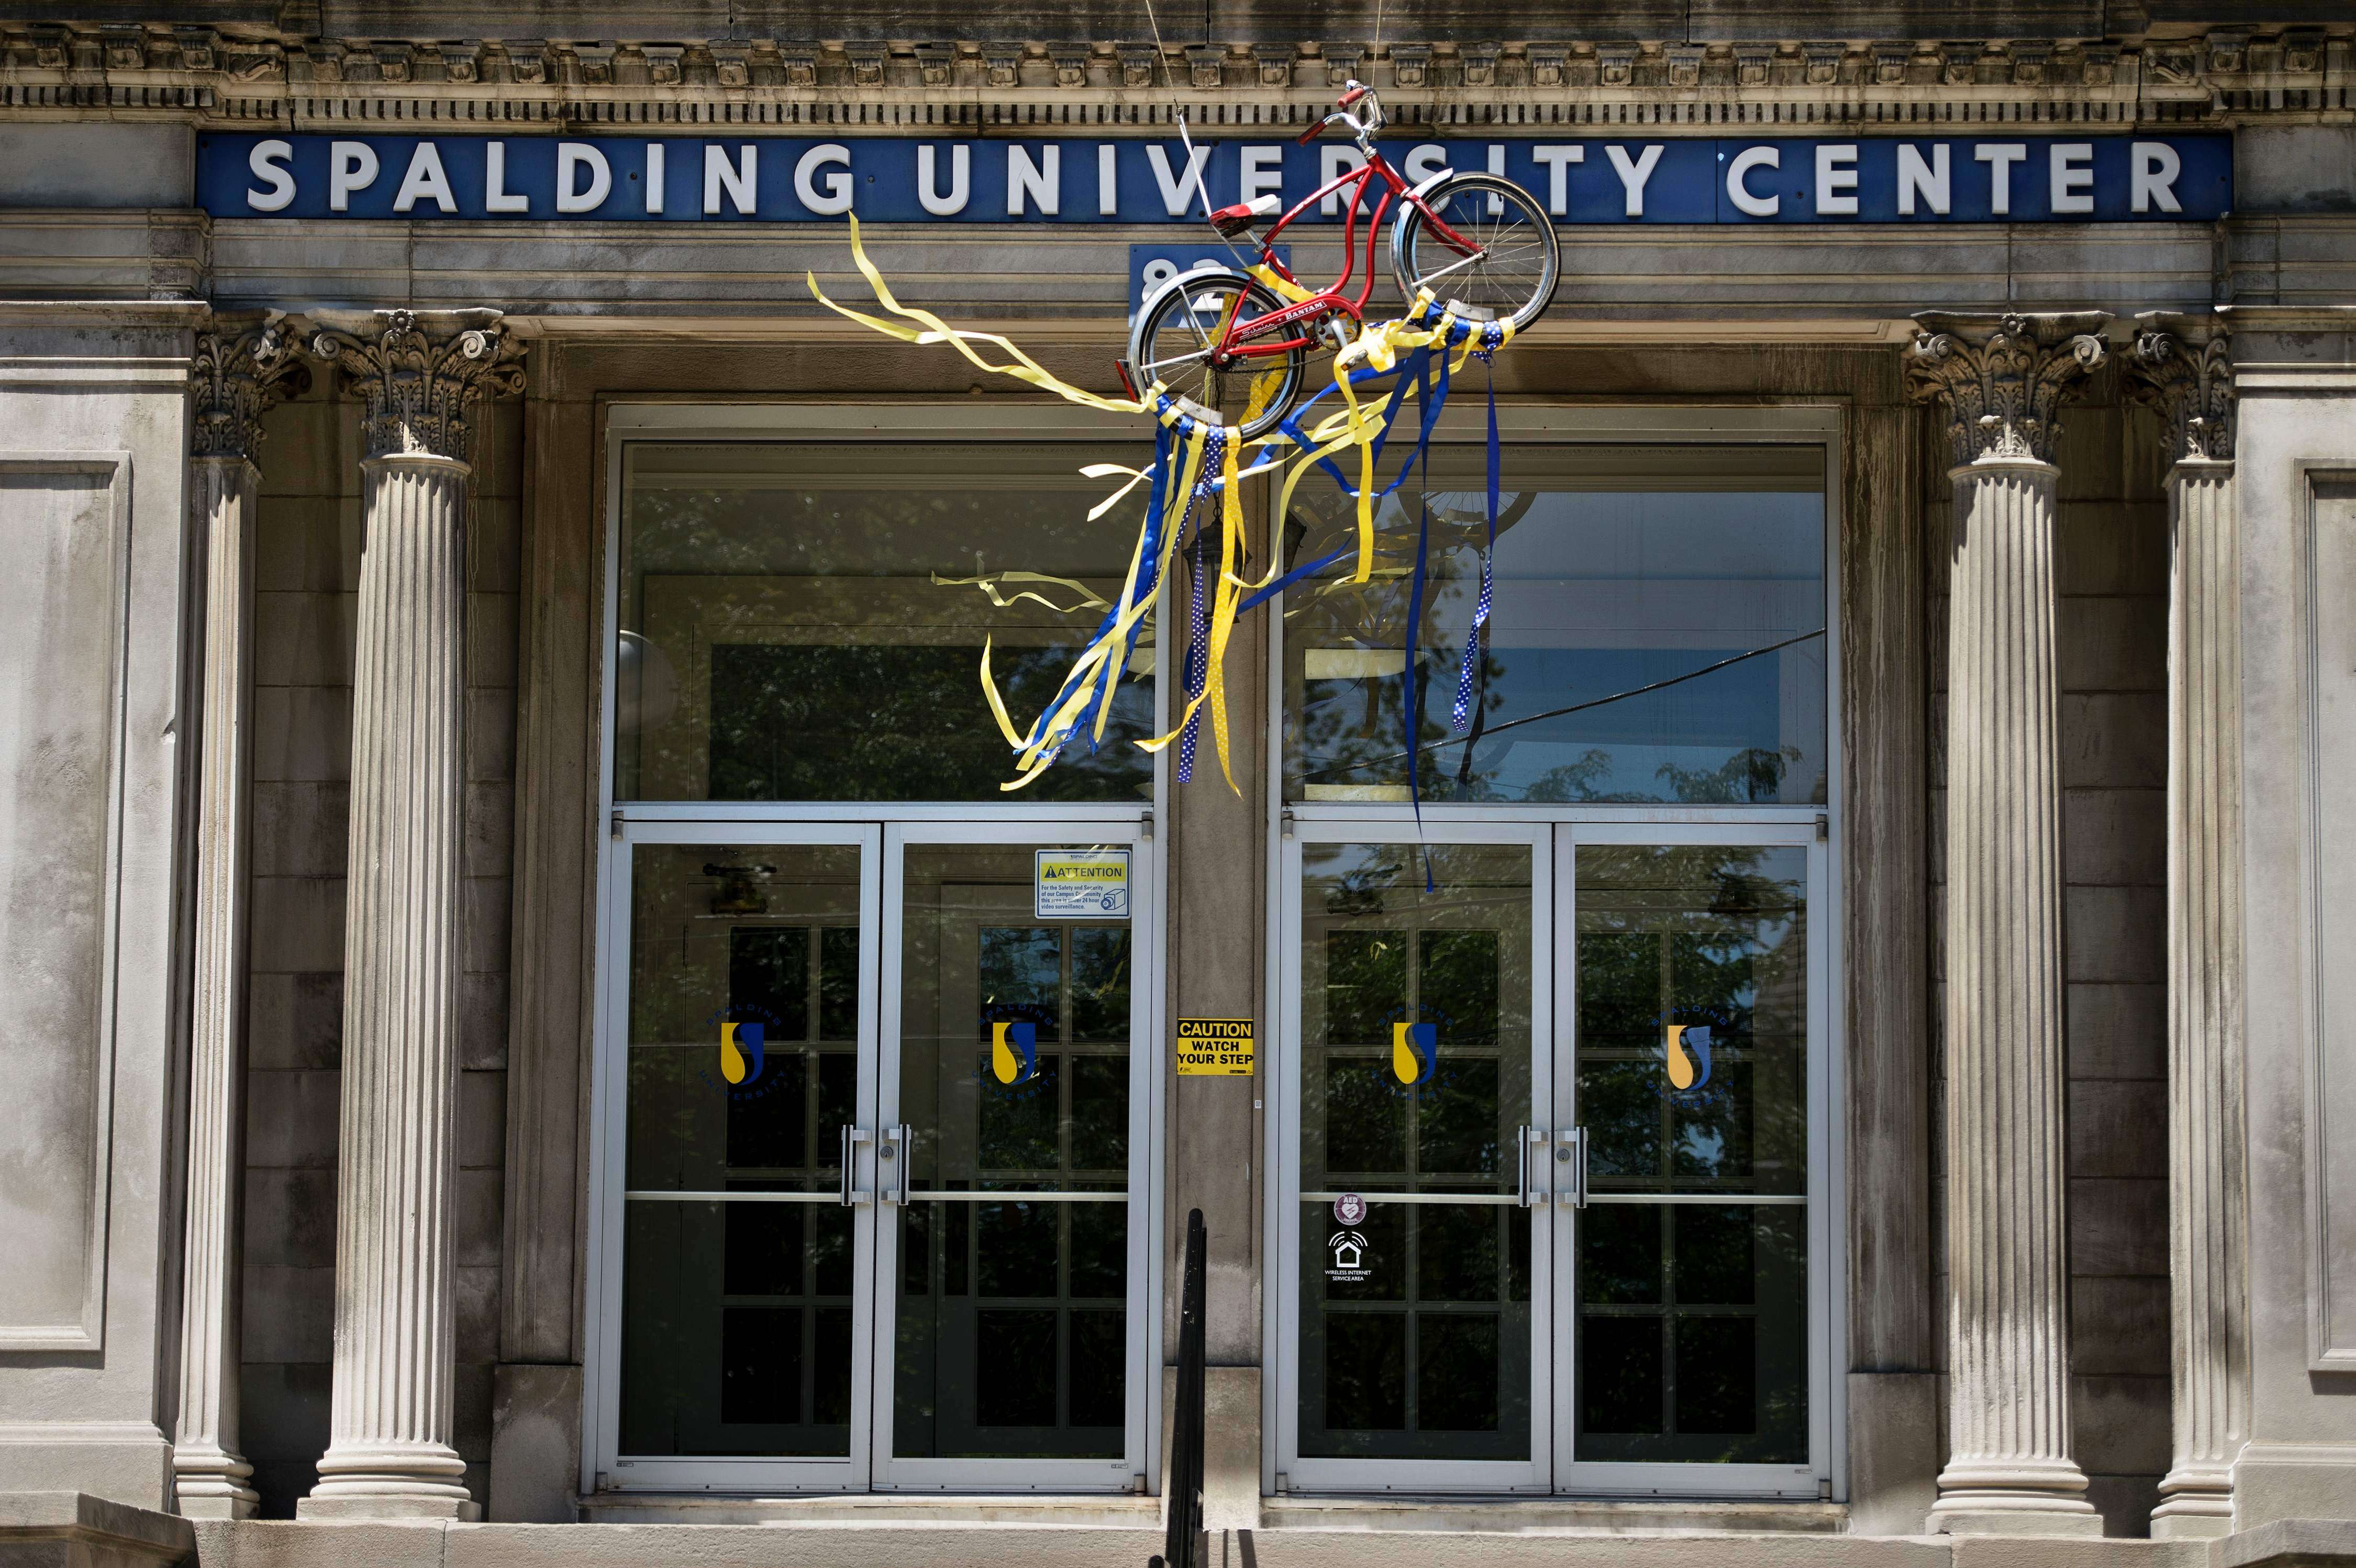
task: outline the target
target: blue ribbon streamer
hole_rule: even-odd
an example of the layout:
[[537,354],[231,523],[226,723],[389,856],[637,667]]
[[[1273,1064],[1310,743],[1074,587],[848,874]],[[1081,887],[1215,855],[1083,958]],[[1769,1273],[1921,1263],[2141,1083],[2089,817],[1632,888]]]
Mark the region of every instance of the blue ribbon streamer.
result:
[[[1174,445],[1168,427],[1156,426],[1156,455],[1150,483],[1145,528],[1139,555],[1139,575],[1128,598],[1101,622],[1085,646],[1091,646],[1117,626],[1119,611],[1133,608],[1149,598],[1160,572],[1162,513]],[[1102,696],[1098,704],[1098,721],[1107,718],[1117,690],[1120,672],[1125,671],[1145,628],[1141,617],[1130,628],[1106,679]],[[1097,721],[1088,725],[1091,752],[1096,751]]]
[[[1419,647],[1422,604],[1427,574],[1430,523],[1429,501],[1419,495],[1417,543],[1405,639],[1403,679],[1405,682],[1405,745],[1410,800],[1425,873],[1425,892],[1435,892],[1428,848],[1423,843],[1419,771],[1421,701]],[[1419,398],[1430,405],[1445,400],[1448,381],[1447,361],[1442,358],[1438,397],[1428,381],[1429,354],[1418,360]],[[1430,419],[1427,419],[1416,456],[1422,457],[1424,488],[1427,492],[1430,481],[1428,451]]]
[[[1468,726],[1475,677],[1493,607],[1493,565],[1500,498],[1500,447],[1492,364],[1487,388],[1486,538],[1481,564],[1480,584],[1472,624],[1467,637],[1451,716],[1451,729],[1462,734]],[[1485,363],[1492,349],[1482,353]]]
[[[1188,628],[1189,639],[1184,665],[1184,696],[1190,703],[1203,693],[1207,680],[1208,652],[1208,627],[1204,597],[1207,539],[1199,525],[1194,532],[1191,553],[1191,586]],[[1202,710],[1197,706],[1188,717],[1180,743],[1176,782],[1191,783],[1200,735]]]

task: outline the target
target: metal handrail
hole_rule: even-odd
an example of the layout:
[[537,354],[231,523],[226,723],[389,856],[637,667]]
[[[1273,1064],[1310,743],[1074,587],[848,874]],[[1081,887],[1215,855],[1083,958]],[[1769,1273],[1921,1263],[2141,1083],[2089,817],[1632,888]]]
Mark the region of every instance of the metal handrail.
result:
[[1208,1568],[1202,1552],[1205,1422],[1205,1322],[1206,1235],[1201,1209],[1189,1212],[1183,1289],[1164,1552],[1149,1560],[1149,1568]]

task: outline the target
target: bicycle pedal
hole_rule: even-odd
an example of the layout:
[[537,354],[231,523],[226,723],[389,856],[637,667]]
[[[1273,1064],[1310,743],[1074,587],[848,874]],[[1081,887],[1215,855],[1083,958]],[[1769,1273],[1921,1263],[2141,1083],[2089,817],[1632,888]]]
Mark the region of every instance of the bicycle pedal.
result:
[[1135,381],[1129,361],[1125,358],[1115,357],[1113,362],[1117,375],[1125,395],[1131,401],[1140,401],[1141,394]]

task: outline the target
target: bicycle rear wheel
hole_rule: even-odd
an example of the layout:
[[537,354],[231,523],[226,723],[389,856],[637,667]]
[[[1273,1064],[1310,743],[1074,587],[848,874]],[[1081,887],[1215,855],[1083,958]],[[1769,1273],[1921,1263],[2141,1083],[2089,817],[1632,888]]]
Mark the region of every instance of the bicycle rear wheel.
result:
[[1212,410],[1249,440],[1272,430],[1290,406],[1300,388],[1307,358],[1306,348],[1296,347],[1281,354],[1221,360],[1215,351],[1232,317],[1245,323],[1283,307],[1275,295],[1258,281],[1233,269],[1206,269],[1174,277],[1145,303],[1130,338],[1130,367],[1141,388],[1159,380],[1170,392]]
[[1456,301],[1480,308],[1520,331],[1544,312],[1558,284],[1560,257],[1558,238],[1546,209],[1522,187],[1498,176],[1472,173],[1455,175],[1426,193],[1425,201],[1444,225],[1472,248],[1468,250],[1433,227],[1423,207],[1408,202],[1397,222],[1392,244],[1395,277],[1407,301],[1427,287],[1438,302]]

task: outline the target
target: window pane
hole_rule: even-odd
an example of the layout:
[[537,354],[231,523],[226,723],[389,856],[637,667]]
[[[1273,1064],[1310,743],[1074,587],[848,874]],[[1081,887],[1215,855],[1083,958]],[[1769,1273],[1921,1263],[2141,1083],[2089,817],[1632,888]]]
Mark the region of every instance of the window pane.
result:
[[848,846],[640,844],[632,853],[627,1185],[632,1190],[822,1189],[839,1183],[840,1128],[853,1119],[858,1004],[850,988],[828,1003],[828,964],[857,975],[858,929],[859,891],[859,851]]
[[[1013,762],[979,685],[980,654],[988,637],[995,681],[1018,725],[1027,725],[1050,699],[1123,583],[1133,541],[1119,528],[1086,521],[1104,485],[1076,473],[1105,450],[1078,445],[741,443],[632,443],[625,449],[616,719],[616,798],[627,800],[1001,800]],[[1151,760],[1133,745],[1151,725],[1151,682],[1130,679],[1119,687],[1101,744],[1073,746],[1020,800],[1137,800],[1151,796]],[[992,596],[968,579],[1013,568],[1062,580],[1012,585]],[[1151,622],[1128,673],[1151,675]]]
[[[1722,804],[1819,802],[1826,799],[1825,515],[1822,447],[1792,446],[1641,446],[1524,443],[1504,449],[1491,618],[1463,735],[1451,725],[1487,530],[1485,452],[1478,445],[1435,445],[1428,472],[1383,503],[1373,582],[1363,587],[1329,585],[1289,595],[1285,624],[1287,798],[1406,800],[1406,635],[1421,507],[1430,515],[1423,619],[1417,632],[1421,705],[1415,781],[1422,800]],[[1288,565],[1355,545],[1355,503],[1304,486],[1286,527]]]
[[1590,1135],[1590,1176],[1597,1192],[1803,1194],[1806,1179],[1806,852],[1800,847],[1582,846],[1577,855],[1578,1089],[1581,1120]]
[[637,1456],[841,1456],[850,1452],[851,1282],[850,1211],[833,1204],[801,1205],[634,1200],[627,1205],[625,1236],[620,1452]]

